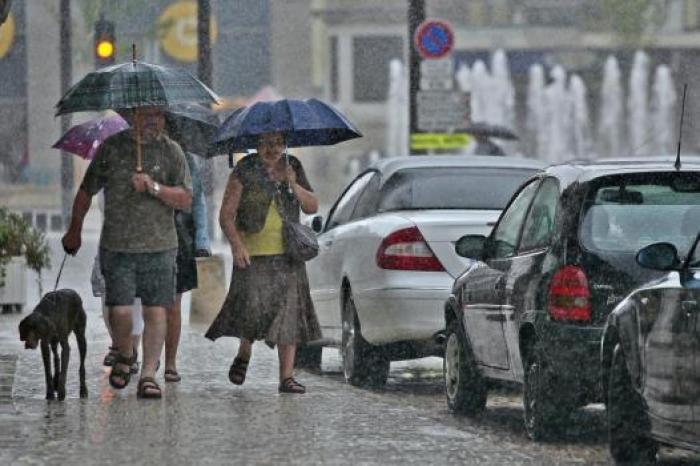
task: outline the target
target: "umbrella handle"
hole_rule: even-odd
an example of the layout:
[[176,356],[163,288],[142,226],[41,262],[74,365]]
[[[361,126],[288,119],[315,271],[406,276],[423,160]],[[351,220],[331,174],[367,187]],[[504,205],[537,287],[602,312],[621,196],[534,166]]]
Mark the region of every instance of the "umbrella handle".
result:
[[[285,174],[286,176],[286,171],[290,165],[289,162],[288,146],[285,144]],[[288,180],[287,181],[289,195],[290,194],[294,193],[293,192],[290,181]]]
[[133,114],[134,121],[136,140],[137,158],[136,173],[143,173],[143,157],[141,141],[141,123],[139,113],[137,110],[134,110],[134,116]]

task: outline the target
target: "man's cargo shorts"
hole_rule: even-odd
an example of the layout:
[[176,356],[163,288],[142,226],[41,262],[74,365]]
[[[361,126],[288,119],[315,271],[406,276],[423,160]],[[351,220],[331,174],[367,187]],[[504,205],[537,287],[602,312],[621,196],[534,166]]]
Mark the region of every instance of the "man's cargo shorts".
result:
[[101,270],[105,280],[105,305],[110,306],[123,306],[132,305],[136,296],[140,297],[143,306],[169,306],[174,302],[175,294],[176,266],[176,259],[177,249],[173,249],[159,252],[133,253],[110,251],[100,248],[100,256]]

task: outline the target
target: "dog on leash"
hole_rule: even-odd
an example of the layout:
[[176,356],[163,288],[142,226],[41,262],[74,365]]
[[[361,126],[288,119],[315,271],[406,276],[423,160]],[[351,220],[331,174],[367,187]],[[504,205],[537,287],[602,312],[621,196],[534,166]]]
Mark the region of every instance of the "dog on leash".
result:
[[[86,316],[80,296],[72,289],[62,289],[57,291],[50,292],[45,295],[31,313],[20,322],[19,327],[20,341],[25,342],[25,349],[35,349],[40,343],[46,383],[46,399],[51,400],[56,394],[59,400],[64,400],[66,392],[65,388],[70,350],[68,339],[71,332],[75,334],[80,355],[79,377],[80,381],[80,398],[87,397],[84,362],[87,348],[85,336]],[[52,376],[50,356],[50,349],[53,353],[54,371]],[[58,348],[59,343],[61,347],[61,355],[59,361]]]

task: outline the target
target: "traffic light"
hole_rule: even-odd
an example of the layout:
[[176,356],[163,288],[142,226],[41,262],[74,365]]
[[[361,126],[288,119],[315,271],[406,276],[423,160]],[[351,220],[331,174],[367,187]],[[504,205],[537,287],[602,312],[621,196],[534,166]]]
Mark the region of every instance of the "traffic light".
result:
[[116,48],[116,44],[114,23],[100,18],[95,24],[94,45],[95,63],[98,68],[114,64],[115,62]]

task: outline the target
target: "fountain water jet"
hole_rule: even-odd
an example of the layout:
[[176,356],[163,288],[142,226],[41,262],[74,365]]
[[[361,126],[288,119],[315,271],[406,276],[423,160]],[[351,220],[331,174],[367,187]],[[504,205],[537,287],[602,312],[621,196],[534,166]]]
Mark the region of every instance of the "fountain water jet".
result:
[[606,61],[604,68],[600,97],[598,127],[599,152],[605,156],[621,156],[621,141],[623,133],[622,123],[624,110],[623,105],[623,92],[621,82],[621,74],[619,64],[617,60],[614,56],[609,56]]
[[563,67],[557,65],[552,69],[551,74],[553,81],[545,90],[545,94],[547,118],[549,122],[548,133],[548,143],[545,155],[547,160],[553,163],[563,162],[570,157],[570,152],[571,104],[566,87],[566,73]]
[[654,144],[654,150],[656,154],[666,154],[672,152],[675,134],[674,127],[675,107],[677,96],[669,66],[661,65],[656,68],[653,86],[652,87],[652,102],[651,121],[653,130]]
[[591,155],[591,135],[589,119],[589,113],[587,101],[587,92],[585,84],[578,74],[571,77],[569,89],[572,108],[572,143],[573,153],[579,158],[583,158]]
[[388,156],[403,156],[409,154],[408,141],[408,85],[405,68],[401,61],[397,59],[393,59],[390,63],[389,70],[389,89],[388,93],[387,118],[388,122],[386,140],[386,152]]
[[471,72],[469,68],[465,63],[461,63],[458,68],[455,74],[455,78],[458,86],[461,91],[467,93],[471,93]]
[[497,49],[492,57],[491,64],[491,73],[492,105],[489,106],[490,111],[487,120],[490,123],[499,124],[511,128],[513,127],[514,119],[514,109],[515,95],[506,54],[503,49]]
[[651,139],[649,135],[648,88],[649,60],[647,54],[642,51],[636,51],[630,77],[628,104],[628,116],[630,151],[630,155],[645,155],[649,153],[649,143]]
[[472,121],[478,122],[487,121],[488,115],[488,110],[491,100],[491,78],[483,61],[478,60],[472,65],[471,76],[471,103]]
[[527,111],[526,130],[528,135],[529,145],[529,153],[540,158],[545,153],[548,142],[548,133],[546,130],[547,122],[545,92],[544,70],[543,66],[539,64],[534,64],[529,69],[529,79],[527,95]]

